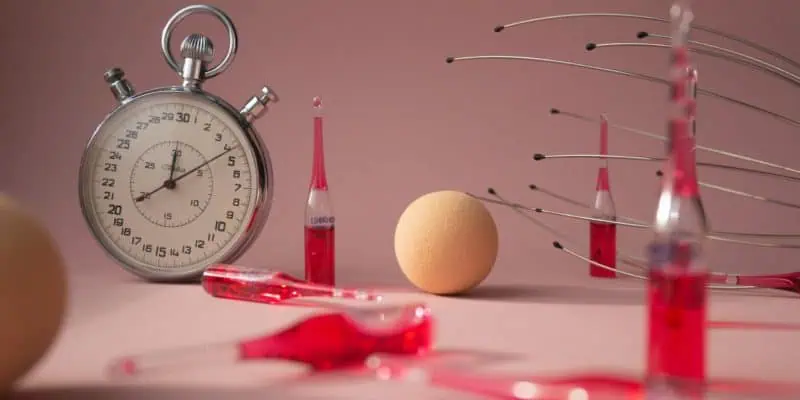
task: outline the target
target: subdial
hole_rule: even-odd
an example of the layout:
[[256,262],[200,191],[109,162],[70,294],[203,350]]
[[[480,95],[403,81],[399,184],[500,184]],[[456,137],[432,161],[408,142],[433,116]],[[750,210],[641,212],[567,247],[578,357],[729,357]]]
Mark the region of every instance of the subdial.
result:
[[[154,224],[165,227],[179,227],[189,224],[203,214],[210,202],[213,192],[213,178],[211,168],[207,165],[180,179],[176,179],[197,166],[204,164],[207,160],[196,148],[179,141],[168,141],[158,143],[150,147],[136,160],[131,173],[130,184],[135,206],[143,217]],[[163,190],[153,191],[163,186]]]

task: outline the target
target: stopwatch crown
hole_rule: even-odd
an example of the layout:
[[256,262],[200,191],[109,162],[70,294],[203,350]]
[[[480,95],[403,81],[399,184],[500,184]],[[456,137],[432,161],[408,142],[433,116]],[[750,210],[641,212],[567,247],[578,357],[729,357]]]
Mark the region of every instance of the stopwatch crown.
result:
[[214,48],[213,44],[209,38],[200,34],[191,34],[183,40],[181,47],[181,55],[184,59],[181,75],[184,80],[184,86],[199,87],[200,83],[205,79],[209,64],[212,60],[214,55]]
[[207,37],[200,34],[191,34],[183,40],[181,47],[181,57],[186,58],[190,58],[202,61],[207,64],[212,61],[214,54],[214,47],[212,41]]

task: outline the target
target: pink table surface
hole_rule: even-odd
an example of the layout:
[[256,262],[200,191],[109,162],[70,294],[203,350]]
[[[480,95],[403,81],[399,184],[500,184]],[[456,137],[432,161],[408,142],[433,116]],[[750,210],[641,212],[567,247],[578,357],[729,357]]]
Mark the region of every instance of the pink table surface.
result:
[[[143,283],[121,274],[107,277],[75,277],[71,283],[70,311],[62,333],[50,352],[22,382],[14,399],[213,399],[226,398],[249,399],[471,399],[477,397],[416,384],[337,376],[303,377],[304,369],[295,365],[273,362],[257,362],[245,364],[201,365],[124,382],[110,380],[103,374],[108,362],[114,357],[157,349],[229,340],[254,335],[280,328],[317,310],[214,299],[194,285],[159,285]],[[605,370],[640,375],[644,362],[644,299],[642,282],[627,280],[595,280],[579,276],[577,271],[570,277],[539,277],[535,284],[523,285],[489,281],[470,297],[440,297],[411,292],[388,296],[388,301],[425,300],[438,319],[436,348],[440,350],[473,350],[486,355],[509,356],[506,360],[473,367],[487,371],[544,374]],[[800,382],[800,377],[794,361],[800,357],[800,331],[719,330],[710,332],[709,373],[713,377],[779,380]],[[715,292],[711,297],[710,316],[717,320],[800,323],[800,313],[792,311],[800,299],[780,293],[772,297],[756,292],[741,293]]]

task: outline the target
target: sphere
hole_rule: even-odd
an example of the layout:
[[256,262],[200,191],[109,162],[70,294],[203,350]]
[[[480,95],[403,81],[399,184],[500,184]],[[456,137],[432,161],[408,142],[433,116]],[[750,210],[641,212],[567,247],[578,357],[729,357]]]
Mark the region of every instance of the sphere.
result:
[[433,294],[448,295],[464,293],[478,285],[488,276],[497,258],[499,243],[497,227],[490,213],[481,201],[463,192],[446,190],[426,194],[418,198],[409,205],[400,217],[395,231],[394,242],[395,255],[402,271],[408,280],[421,290]]
[[67,290],[66,271],[58,248],[46,228],[14,201],[0,193],[0,393],[6,392],[44,356],[55,339],[61,327],[67,303]]

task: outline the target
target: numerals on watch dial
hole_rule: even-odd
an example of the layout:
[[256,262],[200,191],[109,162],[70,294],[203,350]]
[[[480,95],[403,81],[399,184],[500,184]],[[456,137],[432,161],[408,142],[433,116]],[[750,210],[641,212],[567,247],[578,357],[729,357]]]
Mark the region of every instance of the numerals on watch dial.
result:
[[89,179],[87,196],[94,216],[88,216],[107,244],[124,258],[163,270],[202,264],[227,249],[248,229],[258,198],[258,177],[254,151],[243,132],[232,118],[200,101],[172,101],[155,96],[153,100],[141,99],[140,103],[114,115],[98,133],[89,150],[91,163],[82,179]]

